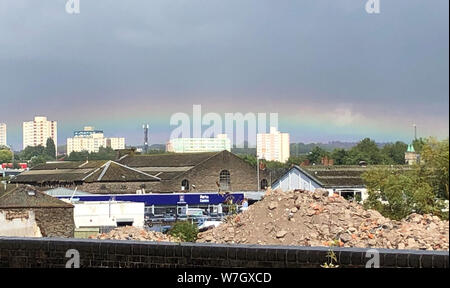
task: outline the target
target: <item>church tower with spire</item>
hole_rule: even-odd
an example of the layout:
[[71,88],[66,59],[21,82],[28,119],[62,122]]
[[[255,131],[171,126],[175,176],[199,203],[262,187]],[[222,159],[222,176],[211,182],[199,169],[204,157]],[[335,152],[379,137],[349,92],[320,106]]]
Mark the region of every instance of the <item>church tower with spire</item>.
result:
[[[415,164],[419,162],[419,154],[415,152],[415,150],[413,145],[411,142],[410,146],[409,144],[407,150],[405,153],[405,164],[411,165]],[[414,140],[417,140],[417,125],[415,124],[413,124],[414,132]]]
[[408,148],[405,154],[405,164],[412,165],[418,163],[418,156],[419,156],[415,151],[413,144],[408,145]]

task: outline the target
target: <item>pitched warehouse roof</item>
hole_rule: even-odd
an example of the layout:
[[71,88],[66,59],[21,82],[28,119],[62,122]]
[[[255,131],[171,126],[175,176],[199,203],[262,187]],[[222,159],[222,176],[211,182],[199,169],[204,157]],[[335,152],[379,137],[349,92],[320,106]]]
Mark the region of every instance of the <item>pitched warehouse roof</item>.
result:
[[119,161],[120,163],[130,167],[184,167],[195,166],[208,159],[222,152],[190,153],[170,153],[166,154],[144,155],[128,156],[123,158]]
[[40,164],[32,168],[32,170],[45,170],[66,169],[90,169],[97,168],[101,166],[107,162],[106,160],[96,160],[92,161],[57,161],[49,162],[42,164]]
[[40,165],[28,171],[26,171],[16,176],[11,182],[16,183],[23,183],[27,184],[38,183],[56,183],[93,182],[107,182],[156,181],[160,181],[160,178],[153,176],[149,174],[113,161],[94,161],[94,163],[85,162],[61,163],[52,163]]
[[123,157],[119,162],[130,167],[133,167],[139,170],[155,176],[163,180],[169,180],[174,179],[200,164],[217,155],[225,151],[221,151],[219,152],[187,153],[172,153],[148,155],[139,155]]
[[178,154],[138,155],[128,155],[117,161],[101,161],[51,162],[37,166],[16,176],[11,182],[13,183],[32,184],[58,183],[107,182],[135,182],[152,181],[171,180],[182,175],[210,159],[221,154],[225,157],[233,154],[227,151],[215,152]]
[[119,163],[113,161],[109,161],[102,166],[103,167],[98,168],[91,173],[82,180],[88,182],[129,182],[156,181],[160,181],[161,179],[152,175],[146,173],[133,168],[128,167]]

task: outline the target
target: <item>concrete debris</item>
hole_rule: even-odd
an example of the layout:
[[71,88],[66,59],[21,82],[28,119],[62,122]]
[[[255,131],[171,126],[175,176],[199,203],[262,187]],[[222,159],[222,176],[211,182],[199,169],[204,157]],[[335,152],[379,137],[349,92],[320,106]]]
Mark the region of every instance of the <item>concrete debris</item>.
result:
[[281,238],[285,237],[285,236],[287,233],[287,231],[281,230],[283,231],[279,231],[276,235],[276,238]]
[[276,202],[270,202],[268,206],[269,210],[273,210],[277,208],[278,207],[278,203]]
[[[384,217],[377,211],[364,209],[362,205],[347,200],[337,195],[328,197],[323,193],[317,193],[300,190],[287,192],[271,191],[260,201],[252,205],[244,212],[235,216],[229,216],[224,223],[213,229],[200,233],[197,242],[229,243],[237,243],[271,245],[327,246],[331,243],[337,243],[343,247],[378,248],[424,250],[449,250],[449,222],[441,220],[437,216],[413,214],[401,221],[395,221]],[[275,209],[278,207],[286,207],[286,209]]]
[[182,242],[178,238],[158,232],[146,230],[131,226],[125,226],[123,227],[119,227],[112,230],[108,233],[103,233],[96,236],[91,237],[91,239],[98,239],[119,240],[124,240],[145,241],[168,242]]

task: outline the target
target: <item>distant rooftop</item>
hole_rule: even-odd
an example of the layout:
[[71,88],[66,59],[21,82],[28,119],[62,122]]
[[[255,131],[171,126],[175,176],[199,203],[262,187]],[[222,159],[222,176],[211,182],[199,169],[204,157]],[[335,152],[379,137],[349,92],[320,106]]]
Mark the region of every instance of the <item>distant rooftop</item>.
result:
[[[362,175],[363,173],[375,168],[390,167],[397,170],[408,170],[412,168],[407,165],[371,165],[367,166],[351,165],[341,165],[325,166],[321,165],[301,166],[294,165],[287,173],[293,169],[297,169],[325,188],[344,187],[364,187],[365,185]],[[274,181],[273,183],[277,182],[281,177]]]
[[130,167],[180,167],[195,166],[208,159],[222,152],[213,152],[191,153],[172,153],[162,154],[144,155],[128,156],[123,158],[119,162]]
[[73,205],[70,204],[48,195],[28,185],[22,185],[9,191],[0,193],[0,209],[25,208],[73,208]]

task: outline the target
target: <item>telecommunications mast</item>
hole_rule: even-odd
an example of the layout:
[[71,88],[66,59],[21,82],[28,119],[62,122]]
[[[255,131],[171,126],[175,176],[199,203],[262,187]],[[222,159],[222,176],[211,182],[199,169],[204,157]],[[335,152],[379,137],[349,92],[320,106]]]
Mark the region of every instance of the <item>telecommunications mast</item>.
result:
[[147,153],[148,151],[148,134],[149,124],[145,124],[143,125],[144,133],[144,152]]

